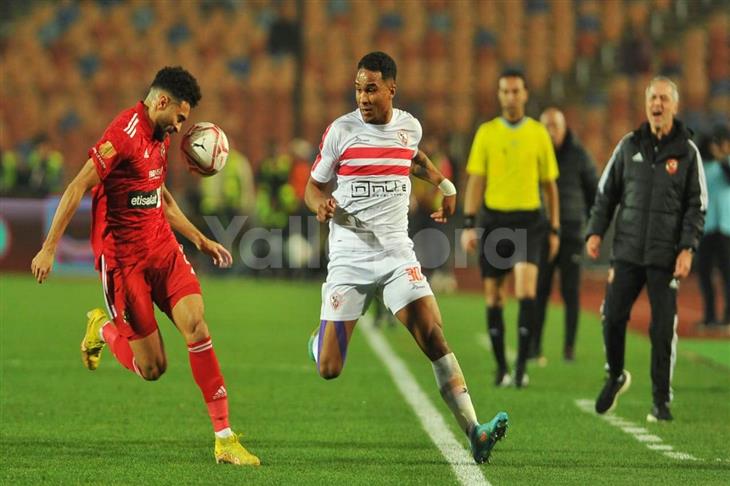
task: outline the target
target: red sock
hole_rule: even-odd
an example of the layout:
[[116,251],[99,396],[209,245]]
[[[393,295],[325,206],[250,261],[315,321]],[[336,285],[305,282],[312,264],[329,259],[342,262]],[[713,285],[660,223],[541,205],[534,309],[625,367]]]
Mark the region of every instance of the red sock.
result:
[[212,344],[210,337],[188,345],[190,363],[193,376],[202,393],[215,431],[219,431],[229,427],[227,394],[222,374]]
[[108,322],[102,326],[102,333],[104,340],[108,345],[114,356],[121,365],[133,372],[141,376],[134,360],[134,356],[127,338],[119,334],[118,329],[110,322]]

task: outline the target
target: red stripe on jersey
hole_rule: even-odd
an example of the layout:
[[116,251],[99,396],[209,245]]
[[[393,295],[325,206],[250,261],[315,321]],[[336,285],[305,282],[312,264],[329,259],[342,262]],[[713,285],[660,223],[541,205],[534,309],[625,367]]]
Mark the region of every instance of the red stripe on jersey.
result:
[[312,166],[311,171],[314,171],[317,166],[321,160],[321,152],[323,147],[324,141],[332,125],[331,123],[330,125],[328,125],[322,137],[321,142],[319,146],[319,152]]
[[364,147],[353,147],[345,150],[339,158],[339,161],[354,159],[392,159],[411,160],[415,157],[415,152],[409,149],[401,148]]
[[347,176],[357,175],[361,176],[370,175],[389,175],[408,176],[410,172],[410,168],[406,166],[388,165],[374,165],[352,166],[344,165],[346,166],[340,166],[337,171],[338,175]]

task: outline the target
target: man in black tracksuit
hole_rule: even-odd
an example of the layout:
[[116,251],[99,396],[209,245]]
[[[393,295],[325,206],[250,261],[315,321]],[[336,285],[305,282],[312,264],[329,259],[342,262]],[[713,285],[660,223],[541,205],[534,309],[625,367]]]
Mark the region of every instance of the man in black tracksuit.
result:
[[560,232],[560,246],[557,256],[551,260],[548,254],[549,245],[546,239],[543,245],[538,274],[535,327],[531,338],[530,357],[542,359],[542,336],[547,304],[551,292],[554,273],[556,266],[560,272],[560,289],[565,308],[565,332],[563,352],[564,360],[573,361],[579,311],[580,265],[584,244],[584,225],[588,211],[594,201],[597,182],[596,168],[594,161],[568,128],[563,113],[555,108],[548,108],[542,114],[540,120],[550,135],[555,151],[560,173],[557,183],[558,189],[561,227]]
[[655,77],[646,89],[646,114],[649,121],[620,141],[601,176],[588,227],[586,249],[591,258],[598,258],[602,236],[608,228],[617,207],[612,262],[613,276],[608,285],[602,313],[608,375],[606,382],[596,402],[596,411],[601,414],[614,408],[618,395],[627,390],[632,377],[624,368],[625,334],[631,308],[643,286],[647,286],[652,316],[649,330],[651,341],[651,372],[654,407],[647,417],[648,421],[673,420],[668,405],[671,399],[671,378],[676,357],[676,296],[679,280],[689,274],[693,256],[702,233],[707,202],[706,183],[699,151],[690,138],[690,131],[675,117],[678,106],[678,92],[675,84],[666,77]]

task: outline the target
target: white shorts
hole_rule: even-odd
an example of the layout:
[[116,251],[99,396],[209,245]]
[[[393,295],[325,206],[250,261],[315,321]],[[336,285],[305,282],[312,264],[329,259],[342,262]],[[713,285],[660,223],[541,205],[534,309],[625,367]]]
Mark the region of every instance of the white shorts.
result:
[[386,307],[394,314],[410,303],[423,297],[433,295],[431,288],[421,270],[421,266],[411,248],[374,251],[352,251],[331,253],[326,282],[322,285],[322,303],[320,319],[331,321],[347,321],[359,319],[364,313],[373,297],[381,298]]

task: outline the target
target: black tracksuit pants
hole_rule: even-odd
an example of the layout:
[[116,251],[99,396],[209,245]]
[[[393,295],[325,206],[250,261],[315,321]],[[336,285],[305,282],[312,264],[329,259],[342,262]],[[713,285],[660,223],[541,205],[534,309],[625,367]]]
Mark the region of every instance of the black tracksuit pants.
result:
[[671,399],[671,379],[676,358],[676,294],[677,290],[673,276],[673,269],[643,266],[617,260],[613,265],[614,273],[613,281],[608,284],[603,309],[603,327],[606,355],[610,373],[614,376],[620,375],[624,368],[625,342],[627,324],[632,307],[642,289],[646,284],[651,310],[651,319],[649,331],[651,342],[651,363],[652,393],[655,404],[668,403]]
[[536,357],[542,354],[542,338],[547,306],[552,288],[556,267],[560,274],[560,290],[562,299],[564,303],[565,321],[564,350],[575,346],[579,313],[579,297],[581,261],[584,245],[584,240],[580,232],[581,226],[577,223],[575,230],[563,233],[560,240],[560,245],[558,254],[552,262],[548,260],[549,252],[549,246],[547,237],[543,245],[538,276],[537,289],[535,326],[533,330],[530,351],[530,357]]

